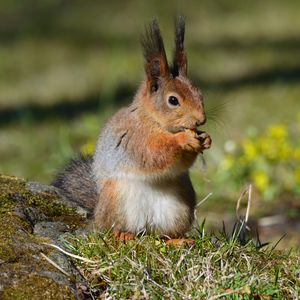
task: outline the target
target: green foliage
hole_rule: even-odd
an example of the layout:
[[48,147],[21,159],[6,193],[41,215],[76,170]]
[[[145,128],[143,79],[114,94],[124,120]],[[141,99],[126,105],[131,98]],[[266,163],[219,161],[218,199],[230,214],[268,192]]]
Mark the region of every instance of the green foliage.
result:
[[248,131],[248,135],[238,144],[232,141],[228,141],[225,145],[225,150],[227,147],[227,152],[221,164],[217,174],[221,185],[241,187],[248,183],[252,182],[258,193],[262,195],[264,199],[270,200],[286,192],[300,194],[300,143],[297,138],[300,133],[300,121],[289,128],[289,127],[283,124],[273,124],[267,127],[266,131],[260,132],[254,129]]
[[297,253],[290,253],[278,252],[271,249],[258,249],[253,241],[250,241],[243,246],[238,242],[237,236],[227,239],[224,235],[206,235],[203,228],[198,233],[194,234],[195,246],[168,246],[160,237],[148,236],[143,236],[134,241],[123,243],[115,239],[110,233],[93,232],[84,237],[69,237],[67,244],[69,250],[76,254],[94,261],[94,263],[77,261],[79,267],[93,288],[97,288],[101,295],[118,299],[126,299],[130,298],[139,299],[244,299],[297,299],[300,294],[299,275],[300,267],[300,259]]

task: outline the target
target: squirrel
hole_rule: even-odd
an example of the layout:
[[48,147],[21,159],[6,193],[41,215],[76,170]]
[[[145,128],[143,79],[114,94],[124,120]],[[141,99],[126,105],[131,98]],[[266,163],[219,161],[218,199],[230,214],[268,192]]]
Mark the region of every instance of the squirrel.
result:
[[184,47],[185,23],[184,17],[178,16],[175,23],[175,47],[172,67],[168,64],[163,41],[158,23],[155,18],[147,27],[141,41],[145,63],[145,79],[141,84],[131,104],[120,110],[108,121],[100,134],[94,155],[73,160],[55,179],[51,185],[61,189],[66,197],[93,212],[93,223],[99,228],[113,229],[116,236],[123,240],[130,240],[143,231],[169,237],[174,241],[185,241],[185,235],[193,223],[196,204],[196,196],[189,175],[189,170],[199,154],[211,147],[211,138],[206,132],[196,129],[206,121],[202,92],[187,78],[187,57]]

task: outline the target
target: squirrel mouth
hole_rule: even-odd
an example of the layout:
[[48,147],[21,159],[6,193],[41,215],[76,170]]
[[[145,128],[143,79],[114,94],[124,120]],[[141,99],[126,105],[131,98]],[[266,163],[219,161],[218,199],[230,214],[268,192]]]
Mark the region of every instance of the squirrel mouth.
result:
[[169,128],[169,130],[168,131],[175,134],[175,133],[182,132],[188,130],[190,130],[196,132],[198,131],[196,127],[188,127],[180,126],[182,127],[173,128]]

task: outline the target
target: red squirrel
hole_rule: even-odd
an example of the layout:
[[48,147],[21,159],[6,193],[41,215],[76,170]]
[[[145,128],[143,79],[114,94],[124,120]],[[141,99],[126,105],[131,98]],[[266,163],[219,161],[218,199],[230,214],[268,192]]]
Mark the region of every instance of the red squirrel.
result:
[[153,20],[147,28],[142,40],[142,45],[145,62],[145,79],[141,84],[131,104],[117,112],[106,124],[99,137],[94,157],[82,157],[71,162],[64,171],[57,176],[52,185],[61,189],[68,198],[93,211],[93,223],[100,228],[112,228],[116,235],[123,240],[130,240],[143,231],[155,233],[169,237],[175,241],[183,241],[186,233],[193,223],[196,198],[189,174],[189,170],[200,153],[211,146],[211,138],[207,133],[196,129],[206,121],[202,92],[187,78],[187,58],[184,46],[185,21],[181,15],[176,19],[175,30],[175,47],[172,66],[168,64],[163,41],[157,20]]

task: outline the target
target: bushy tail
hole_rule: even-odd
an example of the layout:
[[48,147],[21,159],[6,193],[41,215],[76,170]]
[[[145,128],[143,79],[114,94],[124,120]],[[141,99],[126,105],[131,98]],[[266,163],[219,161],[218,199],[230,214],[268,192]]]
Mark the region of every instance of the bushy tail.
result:
[[67,165],[63,171],[58,174],[52,183],[52,185],[62,190],[62,193],[69,199],[77,203],[81,206],[88,209],[92,212],[94,209],[97,202],[97,193],[96,184],[92,176],[92,164],[93,160],[92,156],[81,156],[76,159],[71,160],[71,162]]

